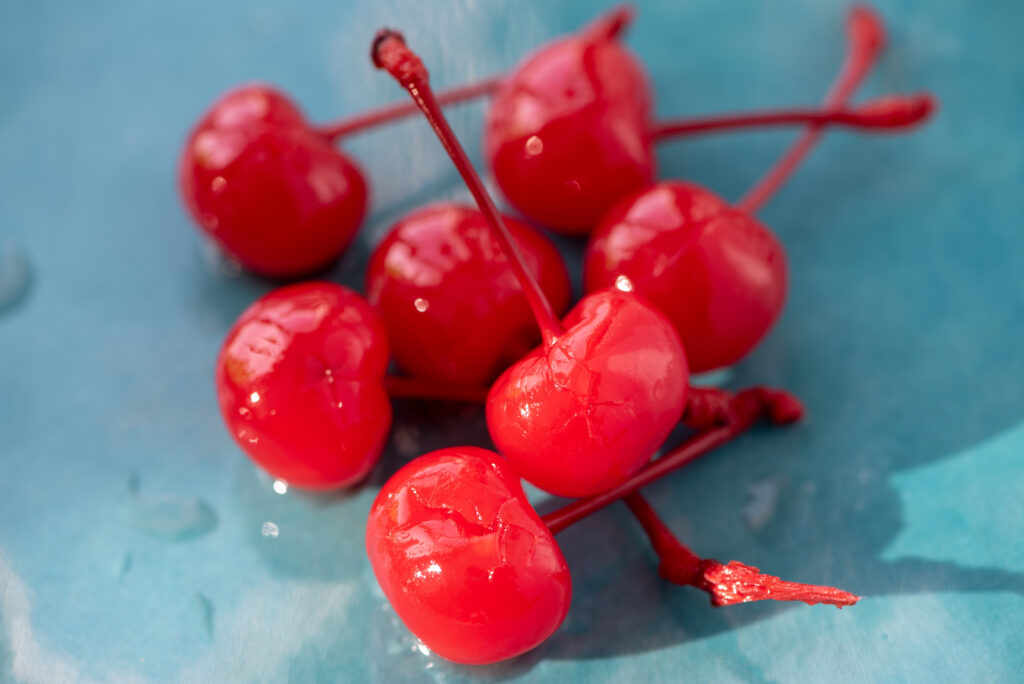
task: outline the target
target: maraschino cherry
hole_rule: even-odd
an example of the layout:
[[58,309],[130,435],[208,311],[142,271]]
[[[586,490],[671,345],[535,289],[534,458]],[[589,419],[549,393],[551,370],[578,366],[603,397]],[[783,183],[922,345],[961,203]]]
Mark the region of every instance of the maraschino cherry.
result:
[[420,456],[391,477],[379,493],[370,512],[365,545],[379,584],[405,625],[434,651],[446,659],[465,664],[485,664],[507,659],[533,648],[552,634],[564,620],[570,603],[571,587],[569,570],[556,541],[526,499],[518,477],[505,460],[496,453],[472,447],[458,447]]
[[444,449],[416,458],[387,481],[370,509],[365,546],[376,578],[400,619],[425,645],[440,656],[459,663],[481,665],[508,659],[534,648],[556,631],[568,612],[572,586],[566,562],[553,535],[624,496],[642,524],[661,560],[662,575],[675,583],[692,585],[709,593],[714,605],[772,599],[845,606],[856,602],[857,596],[834,588],[786,582],[745,564],[701,559],[680,543],[639,495],[638,489],[693,461],[746,430],[765,412],[785,421],[799,418],[799,404],[783,393],[754,388],[734,397],[724,424],[707,429],[610,491],[575,502],[540,519],[526,499],[513,466],[496,453],[468,446]]
[[226,338],[216,365],[216,383],[221,412],[235,441],[265,471],[292,484],[309,489],[331,489],[348,486],[362,479],[376,462],[391,425],[391,405],[383,382],[389,358],[386,334],[377,314],[360,296],[342,287],[328,282],[309,282],[280,288],[259,299],[242,314]]
[[[619,202],[603,217],[588,244],[584,262],[585,291],[597,291],[612,286],[642,294],[671,320],[682,340],[692,372],[704,372],[735,363],[748,354],[767,333],[782,312],[787,290],[787,269],[784,249],[774,235],[752,214],[796,167],[790,151],[768,175],[771,184],[759,184],[746,199],[733,207],[712,192],[691,182],[665,181],[639,191]],[[868,104],[863,111],[878,114],[879,120],[911,127],[927,119],[934,106],[929,95],[903,98],[887,98]],[[875,15],[860,9],[851,23],[851,58],[855,65],[865,64],[865,51],[881,49],[883,30]],[[848,66],[841,83],[860,72]],[[795,150],[801,156],[808,148],[801,142]]]
[[409,91],[438,135],[488,221],[523,290],[541,330],[542,346],[506,370],[491,388],[487,404],[488,427],[495,444],[525,478],[547,491],[571,497],[596,493],[621,482],[641,468],[683,415],[688,384],[687,360],[677,335],[666,318],[637,296],[611,289],[587,295],[561,323],[527,266],[513,238],[444,117],[431,91],[427,70],[398,33],[383,31],[374,43],[373,58]]
[[[377,308],[385,324],[395,360],[404,371],[417,378],[464,386],[486,386],[511,363],[525,356],[540,339],[526,296],[485,218],[476,208],[447,203],[421,208],[399,220],[375,250],[369,263],[366,285],[368,301]],[[569,277],[559,252],[547,238],[523,223],[503,217],[530,270],[557,314],[564,313],[569,304],[570,288]]]
[[[651,184],[655,175],[654,142],[676,135],[729,127],[760,125],[755,118],[733,117],[708,128],[692,128],[687,121],[652,122],[652,94],[642,66],[618,39],[633,17],[631,8],[617,8],[575,34],[556,40],[531,54],[502,82],[491,103],[484,127],[485,156],[502,193],[520,212],[548,228],[570,234],[588,234],[615,202]],[[854,87],[872,61],[871,45],[866,48],[848,74],[847,82]],[[850,15],[853,30],[876,21],[872,10],[856,6]]]
[[[187,209],[201,229],[235,259],[252,272],[274,277],[292,277],[312,272],[332,262],[352,240],[367,210],[367,184],[359,167],[333,145],[341,138],[416,111],[410,104],[387,107],[323,127],[313,127],[289,98],[269,86],[254,85],[237,88],[221,97],[202,118],[187,139],[179,167],[180,190]],[[439,96],[443,102],[456,102],[492,92],[498,83],[493,79],[452,90]]]

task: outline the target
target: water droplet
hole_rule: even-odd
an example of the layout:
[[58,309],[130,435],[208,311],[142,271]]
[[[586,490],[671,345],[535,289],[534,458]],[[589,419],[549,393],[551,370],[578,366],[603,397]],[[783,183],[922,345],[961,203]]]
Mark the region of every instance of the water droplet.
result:
[[150,536],[173,541],[180,541],[205,535],[215,529],[218,523],[216,513],[208,503],[196,496],[186,496],[164,495],[155,497],[140,497],[135,500],[132,524],[138,530]]
[[743,518],[748,528],[755,532],[761,530],[771,519],[775,512],[779,494],[778,482],[773,479],[769,479],[749,484],[747,488],[748,500],[742,511]]
[[236,431],[236,435],[239,441],[255,445],[259,443],[259,434],[253,429],[247,426],[242,426]]
[[423,298],[416,298],[414,302],[414,306],[417,311],[423,313],[427,311],[430,307],[429,301]]
[[[216,275],[230,279],[234,279],[240,276],[242,271],[241,265],[237,260],[225,253],[221,247],[210,239],[204,239],[200,243],[203,260],[211,271],[213,271]],[[216,217],[211,217],[212,223],[203,221],[212,232],[217,229]]]
[[227,180],[222,176],[216,176],[211,183],[211,188],[213,192],[218,193],[222,192],[227,184]]
[[278,537],[279,533],[279,529],[277,525],[270,521],[266,521],[268,522],[263,523],[261,530],[261,534],[266,537],[274,538]]
[[259,393],[254,391],[255,392],[252,392],[249,398],[251,403],[257,403],[259,402],[261,397]]
[[27,256],[18,248],[11,244],[2,244],[0,248],[0,312],[13,308],[23,300],[29,289],[31,282],[31,269]]
[[391,437],[396,450],[400,455],[409,457],[417,455],[421,452],[420,439],[420,433],[417,427],[404,423],[393,426]]
[[195,597],[198,606],[201,620],[205,631],[208,637],[213,638],[214,622],[215,607],[212,601],[202,593],[196,592]]
[[525,150],[528,156],[535,156],[541,154],[544,149],[543,141],[538,136],[534,135],[528,138],[525,144]]
[[120,558],[114,564],[112,569],[114,578],[119,581],[123,579],[131,569],[133,562],[133,558],[131,552],[124,552]]
[[273,482],[273,489],[276,493],[281,495],[285,494],[288,490],[288,484],[285,480],[278,479]]
[[623,292],[634,292],[634,286],[630,278],[625,275],[618,275],[615,280],[615,288]]

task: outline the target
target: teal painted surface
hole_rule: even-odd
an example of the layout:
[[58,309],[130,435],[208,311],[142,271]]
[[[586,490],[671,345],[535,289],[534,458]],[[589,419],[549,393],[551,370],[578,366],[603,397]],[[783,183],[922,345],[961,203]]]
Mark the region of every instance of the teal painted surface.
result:
[[[516,679],[539,681],[1010,681],[1024,672],[1024,509],[1024,150],[1019,129],[1024,117],[1024,4],[882,2],[892,44],[863,93],[933,89],[943,106],[929,128],[909,137],[867,139],[834,132],[762,216],[786,241],[792,268],[792,292],[785,315],[764,346],[731,373],[728,384],[773,383],[793,389],[809,404],[808,421],[792,430],[757,432],[647,492],[677,532],[705,555],[743,560],[792,579],[838,584],[866,596],[850,611],[763,604],[712,610],[703,595],[661,583],[639,530],[623,509],[613,508],[566,533],[562,542],[573,572],[575,600],[566,626],[540,650],[500,667],[470,671],[423,654],[386,605],[362,552],[362,528],[367,508],[382,478],[420,450],[487,439],[479,414],[402,409],[384,461],[368,485],[354,494],[326,498],[276,493],[236,449],[220,422],[212,386],[212,361],[231,320],[270,284],[232,273],[202,249],[174,194],[177,151],[191,122],[226,86],[260,78],[282,86],[320,120],[402,97],[365,59],[372,30],[386,23],[405,29],[444,85],[495,72],[550,36],[570,30],[597,11],[587,3],[244,3],[5,3],[0,12],[0,256],[0,285],[20,290],[0,304],[0,681],[356,681]],[[629,42],[648,65],[664,116],[817,101],[841,60],[843,3],[782,0],[770,3],[643,3]],[[374,210],[358,244],[329,276],[358,285],[366,253],[397,216],[428,199],[466,196],[425,126],[411,121],[352,140],[346,148],[361,161],[374,187]],[[663,176],[688,176],[734,199],[790,140],[778,132],[666,144],[660,151]],[[453,123],[472,148],[479,136],[479,105],[453,113]]]

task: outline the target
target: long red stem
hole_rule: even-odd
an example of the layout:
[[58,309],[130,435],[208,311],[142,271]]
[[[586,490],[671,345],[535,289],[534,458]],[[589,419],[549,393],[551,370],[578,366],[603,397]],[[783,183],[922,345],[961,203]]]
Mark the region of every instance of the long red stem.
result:
[[384,379],[385,391],[393,398],[440,400],[482,404],[486,402],[488,388],[463,386],[424,381],[416,378],[395,376],[388,375]]
[[[406,117],[419,112],[419,107],[413,103],[395,103],[334,122],[316,127],[315,131],[322,136],[333,141],[378,125]],[[496,91],[503,81],[503,77],[496,76],[481,81],[443,91],[437,94],[437,101],[442,106],[461,102],[492,94]]]
[[[842,108],[871,68],[885,43],[885,30],[881,18],[875,11],[864,5],[856,5],[850,12],[847,30],[849,45],[846,61],[825,101],[825,106],[833,111]],[[735,205],[741,210],[752,214],[762,207],[794,171],[820,138],[823,130],[822,124],[818,123],[811,126],[784,154],[772,169],[761,178]]]
[[372,52],[374,63],[389,72],[410,94],[418,107],[427,118],[492,228],[522,288],[540,328],[545,345],[551,347],[564,330],[553,308],[528,268],[520,251],[483,184],[449,125],[429,84],[429,74],[419,57],[407,47],[400,33],[383,29],[375,39]]
[[649,134],[652,139],[658,140],[671,137],[745,128],[799,124],[837,125],[858,129],[895,130],[914,126],[926,119],[934,109],[934,100],[928,93],[908,96],[893,96],[871,101],[857,108],[834,111],[826,109],[783,109],[743,114],[718,115],[704,118],[686,118],[659,122],[651,128]]
[[802,410],[799,400],[784,391],[757,387],[737,393],[733,398],[723,425],[706,429],[665,455],[652,462],[625,482],[604,492],[575,501],[544,516],[543,520],[553,533],[557,533],[606,506],[630,494],[687,464],[694,461],[746,431],[762,416],[783,417],[787,420],[798,418]]
[[637,491],[625,497],[625,502],[644,529],[660,560],[659,571],[663,578],[676,584],[693,586],[708,593],[714,606],[723,606],[762,600],[801,601],[811,605],[822,603],[841,607],[855,604],[860,598],[851,593],[831,587],[792,582],[759,572],[758,568],[735,561],[723,564],[713,559],[703,559],[694,553],[677,538],[643,496]]

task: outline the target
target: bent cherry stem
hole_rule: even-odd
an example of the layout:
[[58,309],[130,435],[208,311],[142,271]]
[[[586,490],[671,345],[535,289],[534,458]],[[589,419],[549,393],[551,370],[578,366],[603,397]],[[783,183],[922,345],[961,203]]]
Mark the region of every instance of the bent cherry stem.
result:
[[562,325],[536,280],[529,271],[522,255],[484,186],[450,127],[430,86],[428,72],[419,57],[407,47],[401,33],[384,28],[375,38],[372,49],[372,57],[375,65],[388,71],[410,94],[431,125],[489,223],[519,282],[540,328],[544,345],[550,349],[563,331]]
[[724,564],[715,559],[702,559],[677,539],[653,508],[640,493],[635,492],[625,497],[625,502],[644,529],[660,559],[659,573],[667,580],[675,584],[692,586],[707,592],[714,606],[725,606],[761,600],[800,601],[812,605],[822,603],[840,607],[854,605],[860,599],[856,595],[836,588],[788,581],[760,572],[758,568],[735,561]]
[[934,99],[928,94],[889,96],[870,101],[854,109],[833,110],[829,109],[790,109],[768,110],[761,112],[729,114],[703,118],[685,118],[660,122],[651,128],[650,137],[655,140],[679,136],[756,127],[779,126],[798,124],[835,125],[858,129],[894,131],[915,126],[927,119],[934,108]]
[[[382,124],[404,118],[420,111],[415,103],[402,102],[384,106],[331,123],[314,127],[317,134],[331,141],[336,141],[342,138]],[[473,83],[443,91],[436,96],[440,105],[454,104],[493,94],[500,86],[503,80],[503,76],[496,76]]]
[[[844,107],[875,62],[885,44],[885,28],[880,16],[872,9],[864,5],[856,5],[851,9],[847,24],[848,51],[844,64],[824,102],[826,108],[834,111]],[[737,208],[748,213],[754,213],[768,201],[796,169],[820,138],[823,131],[823,123],[815,123],[789,148],[779,160],[736,204]]]

